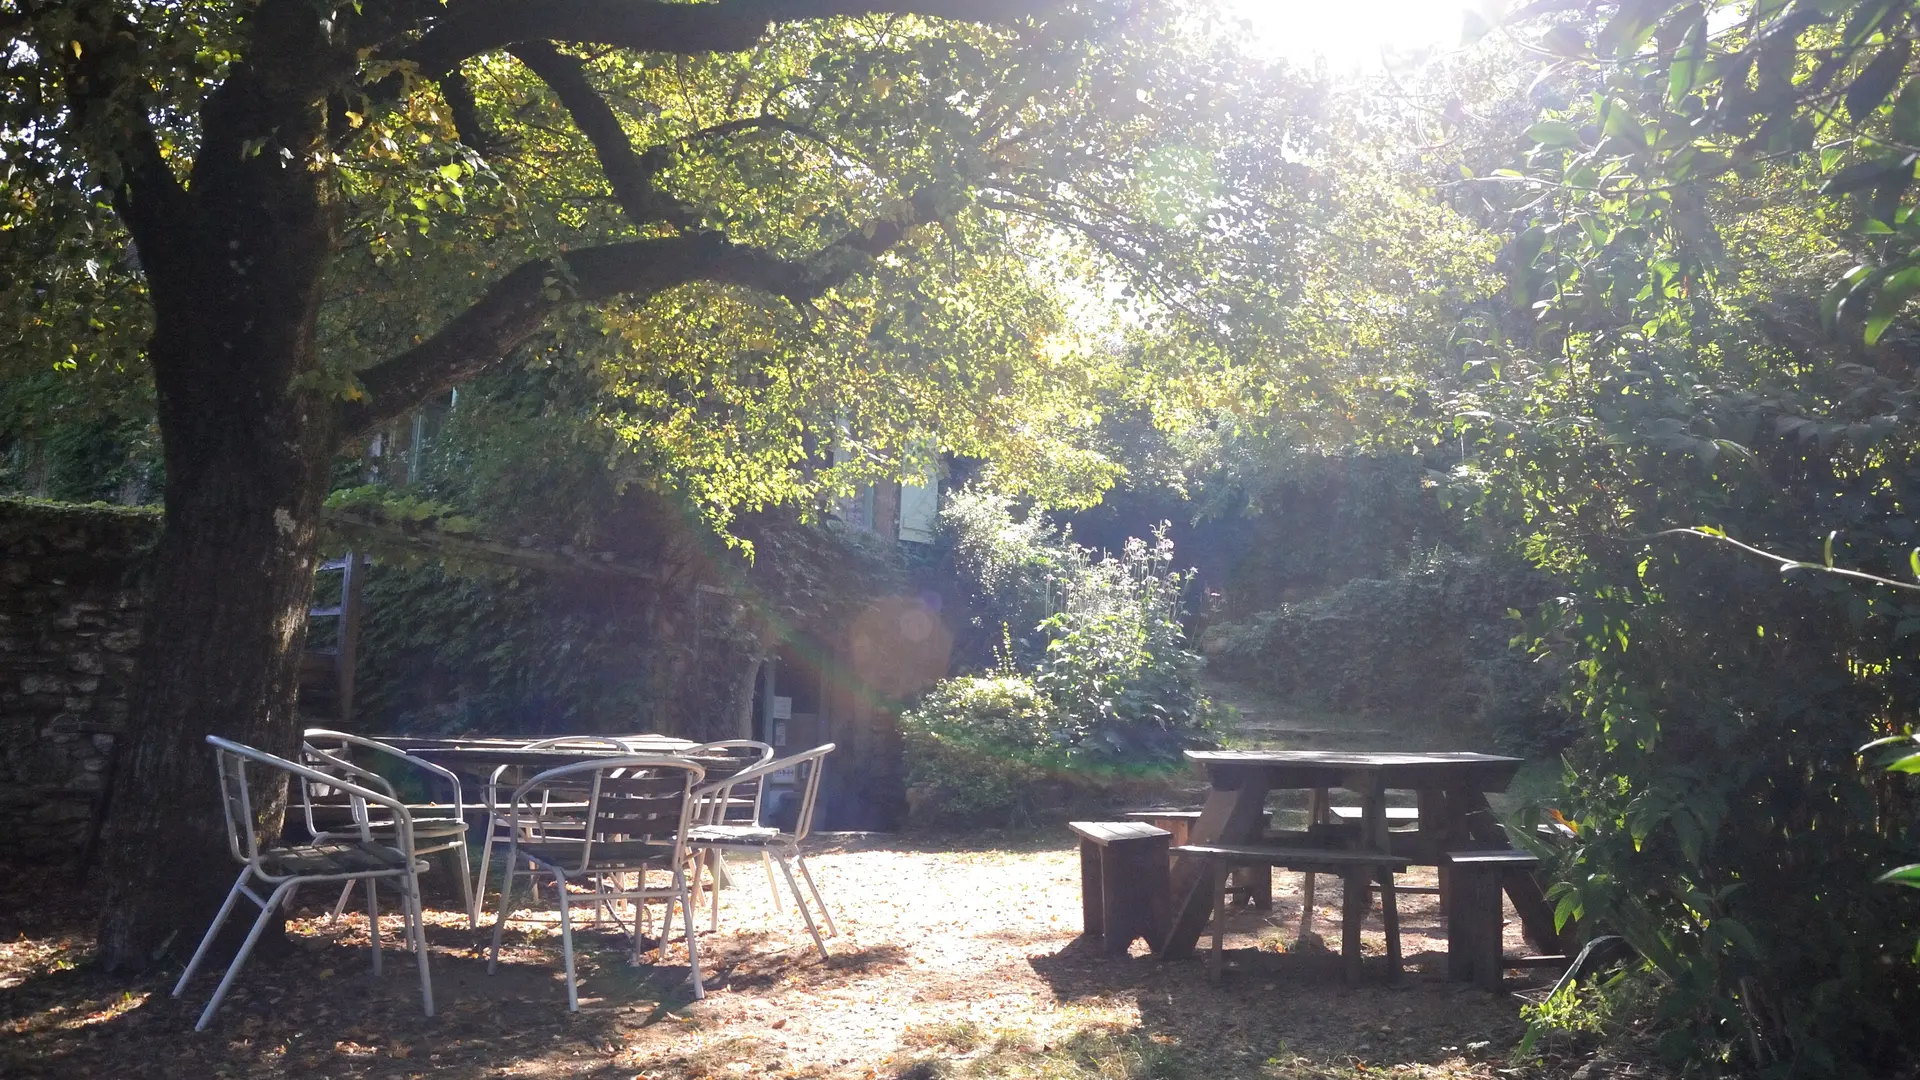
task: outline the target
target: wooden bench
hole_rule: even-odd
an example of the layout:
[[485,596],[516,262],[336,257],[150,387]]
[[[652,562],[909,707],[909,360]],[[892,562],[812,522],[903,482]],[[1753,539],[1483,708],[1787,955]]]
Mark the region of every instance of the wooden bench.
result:
[[[1228,887],[1229,896],[1243,900],[1258,910],[1270,910],[1272,906],[1272,874],[1268,865],[1238,867],[1233,870]],[[1122,814],[1128,820],[1144,822],[1167,831],[1171,837],[1170,844],[1176,847],[1188,844],[1192,829],[1202,813],[1200,809],[1149,809]],[[1271,811],[1263,816],[1262,831],[1271,827]]]
[[1124,956],[1134,938],[1144,938],[1156,952],[1164,943],[1170,923],[1171,893],[1168,831],[1141,821],[1069,822],[1069,827],[1080,839],[1080,852],[1084,934],[1103,937],[1107,954]]
[[1210,977],[1219,982],[1224,968],[1224,928],[1226,912],[1226,881],[1229,868],[1236,865],[1260,865],[1307,873],[1326,873],[1342,877],[1344,883],[1342,913],[1342,961],[1348,983],[1357,984],[1362,976],[1361,928],[1370,906],[1375,881],[1380,887],[1390,980],[1398,981],[1402,967],[1401,946],[1393,874],[1406,870],[1407,861],[1381,853],[1269,846],[1185,845],[1172,848],[1177,855],[1205,860],[1211,874],[1214,902],[1212,951]]
[[1448,978],[1454,981],[1471,982],[1495,992],[1500,988],[1506,966],[1503,954],[1503,892],[1508,878],[1515,874],[1529,874],[1540,865],[1537,857],[1511,849],[1447,852],[1443,866],[1448,870],[1446,908],[1448,943]]

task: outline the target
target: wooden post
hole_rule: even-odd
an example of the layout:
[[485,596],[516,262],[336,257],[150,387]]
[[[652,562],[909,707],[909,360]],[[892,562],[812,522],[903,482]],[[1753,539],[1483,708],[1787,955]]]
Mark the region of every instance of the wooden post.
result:
[[1393,874],[1384,870],[1378,874],[1385,932],[1390,983],[1398,984],[1402,975],[1403,965],[1395,884]]
[[1365,869],[1350,869],[1343,874],[1342,931],[1342,955],[1345,978],[1349,986],[1359,985],[1362,975],[1361,931],[1366,914],[1371,906],[1370,872]]
[[1224,969],[1224,927],[1228,910],[1226,891],[1228,868],[1225,858],[1208,859],[1210,873],[1206,876],[1214,897],[1213,913],[1212,948],[1210,963],[1210,979],[1215,985],[1222,981]]
[[[1300,929],[1299,936],[1305,938],[1311,934],[1316,900],[1316,873],[1307,870],[1304,874]],[[1328,791],[1324,788],[1310,790],[1307,823],[1308,831],[1312,832],[1312,826],[1324,823],[1328,815]]]
[[[1209,792],[1201,817],[1192,830],[1191,844],[1240,843],[1255,837],[1261,820],[1267,788],[1257,773],[1236,779],[1247,786],[1227,789],[1215,788]],[[1182,959],[1191,956],[1213,908],[1213,899],[1209,894],[1209,877],[1199,860],[1184,860],[1172,879],[1172,891],[1176,906],[1168,937],[1158,953],[1161,959]]]
[[1083,933],[1089,936],[1100,936],[1104,934],[1104,920],[1101,848],[1090,840],[1083,838],[1080,842],[1080,853],[1083,911]]

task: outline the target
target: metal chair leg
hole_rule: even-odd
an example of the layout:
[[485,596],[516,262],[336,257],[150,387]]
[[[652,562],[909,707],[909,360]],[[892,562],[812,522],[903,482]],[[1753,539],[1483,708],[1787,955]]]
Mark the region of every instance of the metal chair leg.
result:
[[761,850],[761,859],[767,878],[773,908],[777,911],[780,905],[780,895],[775,878],[772,859],[767,851]]
[[493,839],[494,824],[490,815],[487,826],[488,832],[482,843],[482,852],[470,897],[470,912],[472,924],[476,926],[483,907]]
[[829,911],[823,900],[819,891],[811,876],[803,857],[796,853],[793,860],[800,870],[801,874],[819,909],[827,927],[827,936],[837,936],[837,932]]
[[368,880],[366,889],[369,917],[369,930],[372,949],[372,973],[377,977],[383,975],[383,962],[378,899],[378,891],[372,880]]
[[570,1012],[578,1012],[578,996],[575,971],[575,962],[570,919],[566,878],[556,870],[554,874],[556,890],[559,896],[559,910],[563,941],[564,972],[567,984],[568,1008]]
[[[697,904],[701,891],[702,884],[705,877],[705,855],[701,852],[695,852],[689,860],[692,872],[689,896],[689,905]],[[717,881],[713,886],[717,897]]]
[[814,919],[805,902],[787,859],[781,856],[777,860],[797,901],[803,918],[823,961],[830,958],[821,936],[815,925]]
[[349,880],[344,883],[340,894],[335,905],[330,913],[328,922],[329,926],[337,924],[350,898],[356,882]]
[[234,908],[251,873],[251,868],[242,871],[172,991],[172,997],[179,997],[205,957],[217,935]]
[[470,874],[471,870],[468,850],[464,840],[455,849],[462,892],[463,905],[469,916],[469,930],[477,928],[477,920],[478,916],[475,892]]
[[[699,1000],[704,998],[704,989],[699,964],[697,940],[693,931],[693,915],[691,898],[687,891],[687,882],[683,872],[676,870],[675,875],[682,902],[682,911],[689,959],[690,977],[693,989],[693,999]],[[664,933],[663,935],[662,952],[664,957]]]
[[493,932],[487,970],[490,976],[495,973],[499,951],[501,946],[504,926],[512,910],[511,903],[513,884],[512,874],[509,874],[503,882],[499,903],[499,907]]
[[710,849],[706,856],[713,861],[712,874],[713,884],[711,902],[710,933],[717,933],[720,911],[720,885],[724,863],[723,857],[719,849]]
[[196,1022],[195,1031],[204,1031],[210,1022],[212,1016],[225,997],[265,928],[270,917],[277,908],[288,886],[283,884],[273,892],[262,906],[260,913],[210,1001]]
[[404,902],[408,908],[408,913],[422,993],[425,1015],[431,1018],[434,1014],[434,1007],[429,962],[429,951],[425,935],[423,898],[417,874],[409,874],[403,881],[402,887],[405,891]]

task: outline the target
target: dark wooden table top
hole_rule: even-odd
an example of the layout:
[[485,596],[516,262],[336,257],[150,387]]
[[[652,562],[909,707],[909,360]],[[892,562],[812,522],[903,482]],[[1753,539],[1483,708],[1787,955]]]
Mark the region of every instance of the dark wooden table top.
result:
[[1414,789],[1472,788],[1486,793],[1506,790],[1523,761],[1514,757],[1465,752],[1286,751],[1188,751],[1185,756],[1218,788],[1238,788],[1250,781],[1272,788],[1371,787]]

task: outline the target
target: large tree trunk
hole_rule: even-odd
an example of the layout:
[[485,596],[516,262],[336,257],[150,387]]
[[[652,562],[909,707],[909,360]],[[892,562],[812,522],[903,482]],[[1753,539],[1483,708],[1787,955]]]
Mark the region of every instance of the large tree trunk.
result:
[[[333,439],[333,402],[320,380],[315,341],[320,285],[333,234],[323,176],[305,165],[321,142],[322,110],[263,64],[235,73],[207,105],[208,137],[188,190],[193,220],[176,223],[163,250],[145,241],[141,250],[157,314],[152,356],[165,463],[165,532],[157,550],[127,748],[118,758],[102,851],[105,906],[99,931],[100,959],[109,970],[145,966],[163,955],[189,952],[239,869],[229,852],[207,734],[218,734],[285,756],[297,747],[296,683]],[[264,138],[260,153],[240,148]]]

